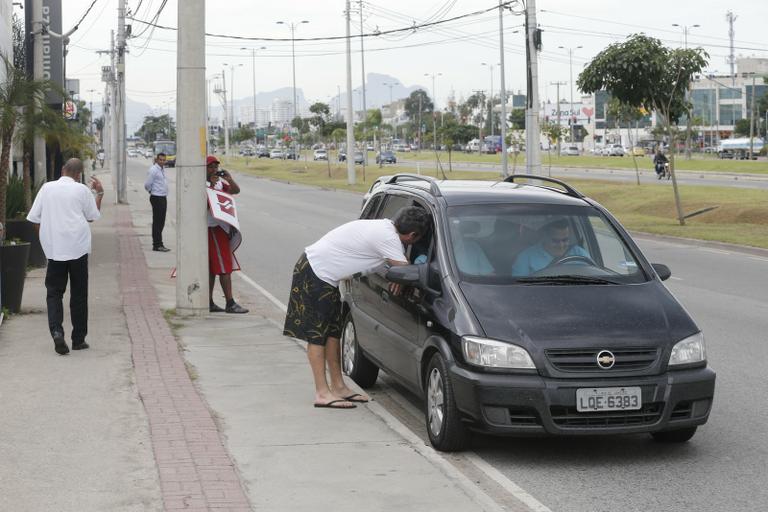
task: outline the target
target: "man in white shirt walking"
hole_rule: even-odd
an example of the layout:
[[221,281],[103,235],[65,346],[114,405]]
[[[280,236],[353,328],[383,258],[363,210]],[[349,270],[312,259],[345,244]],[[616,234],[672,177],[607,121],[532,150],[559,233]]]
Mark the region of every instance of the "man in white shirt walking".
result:
[[91,184],[95,197],[87,187],[79,182],[83,169],[83,162],[75,157],[65,163],[59,180],[45,183],[39,191],[26,219],[35,224],[39,234],[41,244],[48,261],[45,283],[47,292],[47,304],[49,328],[58,354],[63,355],[69,352],[63,329],[63,297],[69,279],[71,288],[70,309],[72,328],[72,350],[78,350],[90,348],[86,342],[88,313],[88,255],[91,251],[91,232],[88,223],[99,219],[103,189],[98,179],[91,177]]
[[[431,223],[428,213],[421,207],[407,207],[400,210],[393,221],[386,219],[352,221],[334,229],[306,249],[294,267],[291,291],[283,335],[308,341],[307,351],[316,389],[314,407],[349,409],[356,407],[353,402],[364,403],[370,399],[366,396],[352,391],[343,380],[340,357],[340,342],[343,314],[339,285],[341,280],[360,272],[368,272],[385,265],[407,265],[404,246],[415,243],[428,231]],[[330,376],[330,386],[326,375],[326,362]]]
[[162,230],[163,232],[166,217],[168,188],[164,168],[166,160],[166,153],[159,152],[156,156],[153,164],[148,171],[147,178],[144,185],[145,190],[150,194],[150,201],[152,208],[152,227],[153,251],[166,252],[171,251],[164,246],[162,239]]

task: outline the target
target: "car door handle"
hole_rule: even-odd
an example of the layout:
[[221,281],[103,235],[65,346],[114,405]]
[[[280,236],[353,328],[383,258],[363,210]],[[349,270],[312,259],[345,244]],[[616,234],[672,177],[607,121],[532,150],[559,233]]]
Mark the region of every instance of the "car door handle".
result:
[[384,303],[388,302],[389,300],[390,295],[389,294],[387,291],[382,291],[381,294],[381,298]]

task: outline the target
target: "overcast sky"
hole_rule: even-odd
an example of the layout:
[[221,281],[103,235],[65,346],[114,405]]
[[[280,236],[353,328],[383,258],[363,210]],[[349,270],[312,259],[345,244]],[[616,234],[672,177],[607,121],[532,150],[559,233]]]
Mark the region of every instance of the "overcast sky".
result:
[[[689,26],[688,46],[702,46],[710,55],[709,70],[728,73],[729,40],[726,13],[729,9],[737,16],[734,26],[736,55],[768,58],[768,0],[713,1],[651,0],[640,1],[568,0],[537,0],[537,20],[544,33],[539,67],[541,99],[555,98],[555,81],[570,82],[568,50],[557,47],[572,47],[573,80],[581,68],[607,45],[639,31],[660,39],[669,46],[684,45],[684,25]],[[491,71],[480,63],[495,64],[499,63],[499,31],[498,10],[423,29],[365,39],[365,72],[392,75],[406,86],[423,85],[431,95],[432,79],[424,74],[443,73],[436,78],[438,108],[444,106],[447,95],[454,90],[457,98],[469,96],[474,89],[490,89]],[[344,0],[285,0],[274,2],[239,0],[207,1],[206,32],[241,37],[290,38],[290,29],[276,21],[310,21],[297,27],[296,38],[317,38],[345,35]],[[257,41],[207,37],[206,64],[209,76],[221,72],[224,63],[236,64],[234,94],[237,99],[251,96],[253,75],[251,52],[240,48],[256,48],[256,91],[268,91],[291,86],[291,43],[285,42]],[[129,98],[158,107],[175,100],[176,64],[176,33],[133,22],[133,33],[127,63],[127,89]],[[73,37],[67,64],[68,77],[81,79],[81,98],[98,102],[103,86],[100,80],[100,66],[109,64],[108,57],[94,52],[109,48],[110,30],[117,28],[117,0],[97,0],[94,7]],[[399,29],[416,24],[452,18],[493,7],[494,0],[376,0],[362,3],[364,32]],[[296,42],[296,82],[309,101],[327,101],[346,83],[344,41]],[[507,89],[525,91],[525,68],[522,17],[509,13],[504,15],[506,80]],[[79,19],[93,0],[63,0],[65,31]],[[151,20],[164,0],[128,0],[138,19]],[[168,0],[156,23],[177,27],[177,0]],[[353,89],[361,83],[360,39],[353,39]],[[360,33],[359,2],[353,2],[353,33]],[[499,68],[494,69],[494,91],[499,89]],[[569,86],[565,86],[560,96],[568,98]]]

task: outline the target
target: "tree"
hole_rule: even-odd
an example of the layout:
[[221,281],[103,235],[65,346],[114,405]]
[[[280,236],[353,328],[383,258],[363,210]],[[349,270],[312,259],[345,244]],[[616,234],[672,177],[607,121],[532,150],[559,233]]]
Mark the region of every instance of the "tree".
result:
[[677,124],[681,116],[690,110],[690,104],[685,96],[695,75],[701,72],[708,62],[708,55],[702,48],[668,49],[657,39],[640,34],[636,34],[628,37],[625,42],[610,45],[593,59],[579,75],[577,85],[580,91],[591,94],[604,89],[624,104],[649,111],[655,110],[668,135],[672,150],[670,162],[674,193],[679,223],[684,226],[685,221],[674,170],[674,154],[675,142],[672,127]]
[[160,116],[145,116],[141,127],[134,133],[148,143],[163,138],[174,140],[176,135],[175,124],[168,114],[164,114]]
[[320,102],[317,102],[309,107],[310,112],[315,115],[309,119],[310,124],[316,128],[321,130],[324,126],[330,119],[330,109],[328,104]]
[[[48,81],[38,81],[29,79],[23,67],[16,67],[13,62],[3,55],[0,55],[6,71],[5,81],[0,86],[0,153],[0,223],[5,224],[6,220],[6,195],[11,146],[17,127],[26,137],[34,135],[40,117],[34,113],[50,114],[51,109],[45,106],[41,109],[36,108],[37,100],[43,98],[48,91],[53,89],[53,84]],[[32,186],[28,174],[25,178],[25,189]]]
[[405,101],[404,109],[408,118],[413,121],[418,121],[419,115],[423,116],[427,113],[431,113],[434,108],[433,102],[425,91],[421,89],[412,92],[408,98]]
[[234,143],[239,143],[243,141],[250,140],[254,139],[256,134],[254,129],[249,126],[241,126],[234,130],[232,134],[231,133],[231,138]]
[[509,116],[509,121],[511,125],[511,129],[516,130],[525,130],[525,109],[515,108],[517,109],[513,109]]
[[[638,121],[644,117],[644,111],[640,108],[621,103],[617,98],[612,97],[608,105],[607,111],[608,115],[614,118],[618,128],[623,121],[629,129],[632,121]],[[630,151],[636,171],[636,184],[640,186],[640,178],[639,169],[634,151]],[[630,148],[635,147],[632,138],[632,130],[628,129]]]

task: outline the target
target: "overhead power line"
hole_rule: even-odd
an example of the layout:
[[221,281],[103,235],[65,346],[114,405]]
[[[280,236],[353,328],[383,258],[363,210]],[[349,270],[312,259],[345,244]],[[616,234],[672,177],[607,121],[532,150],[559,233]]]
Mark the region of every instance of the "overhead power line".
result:
[[[497,4],[492,7],[441,20],[419,24],[414,24],[408,27],[360,34],[352,37],[367,38],[418,30],[488,13],[497,10],[500,6]],[[223,34],[206,33],[205,36],[229,39],[274,42],[291,42],[292,38],[271,38],[227,35]],[[345,40],[348,36],[325,36],[327,37],[303,38],[296,38],[292,40],[296,42],[309,41],[322,41]],[[129,18],[133,21],[151,26],[155,28],[174,31],[179,30],[175,27],[164,26],[153,22],[149,22],[135,18]],[[500,5],[503,7],[519,3],[515,0],[510,0]]]

